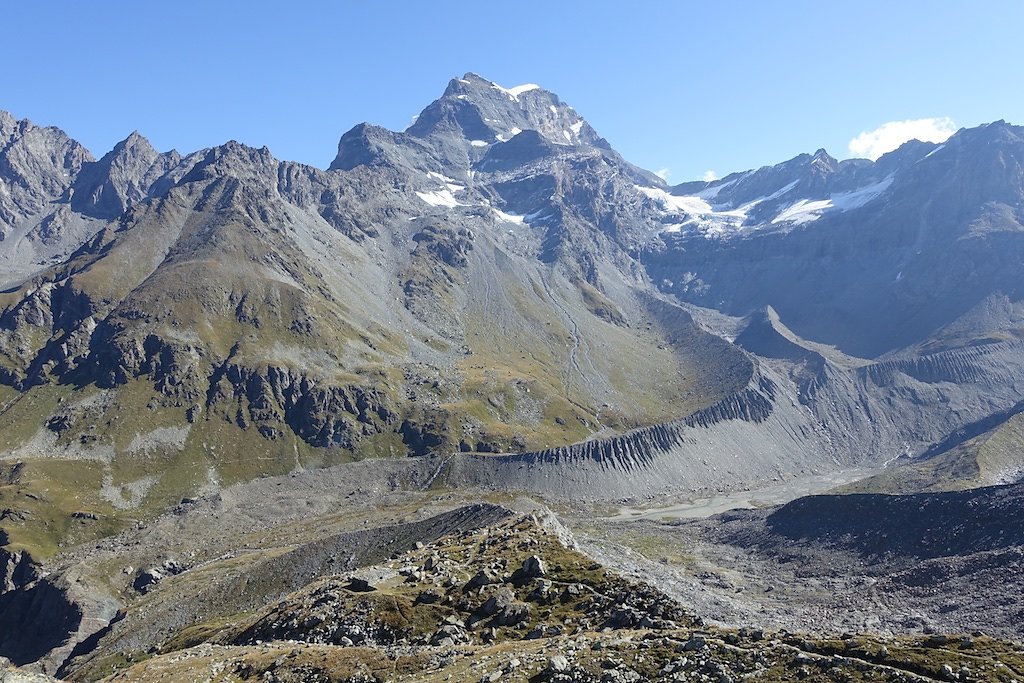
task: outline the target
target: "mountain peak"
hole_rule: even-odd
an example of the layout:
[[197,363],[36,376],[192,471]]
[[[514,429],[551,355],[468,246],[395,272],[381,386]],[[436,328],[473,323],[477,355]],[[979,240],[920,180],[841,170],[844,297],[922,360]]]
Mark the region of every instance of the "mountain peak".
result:
[[209,149],[198,163],[182,178],[181,183],[222,178],[234,178],[264,182],[269,178],[275,178],[279,163],[266,146],[259,148],[251,147],[235,140],[230,141]]
[[811,166],[820,172],[826,174],[831,174],[837,171],[839,167],[839,161],[833,157],[823,148],[819,148],[814,154],[811,160]]
[[554,94],[535,84],[529,83],[507,88],[471,72],[460,78],[452,79],[442,96],[429,105],[406,131],[411,137],[456,141],[469,150],[506,142],[523,130],[535,130],[552,143],[558,145],[591,145],[607,149],[608,145],[575,110],[565,104]]
[[0,239],[4,239],[10,230],[26,218],[42,215],[52,201],[62,196],[84,164],[93,161],[92,155],[78,142],[56,127],[38,127],[27,119],[19,119],[4,111],[0,117]]
[[143,136],[135,129],[123,140],[117,143],[101,160],[110,158],[110,160],[127,155],[143,156],[155,158],[158,154],[157,150],[151,144],[148,139]]
[[175,153],[160,154],[145,137],[136,130],[116,145],[98,161],[85,164],[73,185],[72,206],[76,210],[95,217],[110,219],[120,215],[128,206],[145,198],[154,182],[171,168],[181,158]]

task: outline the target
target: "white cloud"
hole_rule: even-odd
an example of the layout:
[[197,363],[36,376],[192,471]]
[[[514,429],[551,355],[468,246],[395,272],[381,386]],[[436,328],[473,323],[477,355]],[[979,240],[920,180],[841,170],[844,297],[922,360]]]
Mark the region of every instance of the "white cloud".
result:
[[920,119],[888,122],[874,130],[863,132],[849,142],[849,150],[855,157],[866,157],[874,161],[887,152],[897,149],[903,143],[913,139],[929,142],[941,143],[948,139],[958,128],[953,120],[947,117]]
[[703,182],[711,182],[719,179],[719,177],[714,170],[707,170],[704,174],[702,178]]
[[671,173],[670,168],[663,168],[654,172],[656,176],[667,182]]

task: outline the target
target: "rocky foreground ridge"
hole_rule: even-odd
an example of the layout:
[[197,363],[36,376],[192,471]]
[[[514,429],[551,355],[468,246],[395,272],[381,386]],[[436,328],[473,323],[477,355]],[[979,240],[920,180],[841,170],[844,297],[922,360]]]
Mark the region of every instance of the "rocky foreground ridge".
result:
[[[503,520],[415,545],[383,563],[316,579],[297,591],[245,613],[209,619],[180,630],[161,631],[160,641],[145,649],[127,651],[101,638],[97,650],[64,666],[70,680],[140,681],[144,680],[325,681],[451,680],[594,681],[695,680],[719,682],[754,677],[769,680],[814,680],[957,681],[1013,679],[1024,665],[1020,647],[980,635],[893,637],[846,635],[838,639],[750,628],[733,630],[707,624],[666,594],[643,583],[629,581],[562,543],[560,528],[535,516],[504,512]],[[141,618],[146,601],[127,610],[126,623]],[[159,587],[167,592],[180,577]]]

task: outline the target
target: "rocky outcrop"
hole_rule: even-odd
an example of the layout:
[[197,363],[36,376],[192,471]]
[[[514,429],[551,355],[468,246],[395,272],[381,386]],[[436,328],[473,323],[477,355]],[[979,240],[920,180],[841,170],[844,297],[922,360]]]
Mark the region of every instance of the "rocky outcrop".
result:
[[96,327],[94,315],[98,309],[88,294],[75,288],[69,280],[57,282],[43,282],[26,290],[25,296],[15,305],[0,312],[0,350],[7,361],[0,375],[8,385],[22,388],[47,381],[48,376],[65,374],[76,370],[89,356],[91,336]]
[[[965,680],[1022,667],[1019,646],[977,633],[969,636],[927,632],[898,636],[830,629],[821,632],[774,630],[748,625],[729,628],[708,623],[668,594],[646,573],[643,580],[629,580],[561,543],[532,516],[502,519],[484,528],[444,536],[357,572],[387,585],[386,590],[365,590],[366,580],[344,572],[328,574],[253,611],[227,620],[212,618],[184,631],[175,627],[158,635],[156,652],[140,656],[121,647],[125,642],[102,643],[94,658],[66,670],[74,680],[91,680],[107,669],[112,661],[129,663],[117,672],[118,681],[187,681],[207,679],[211,670],[241,681],[330,680],[349,683],[427,678],[495,682],[504,680],[561,683],[668,681],[728,681],[767,677],[787,681],[827,679],[912,681]],[[544,576],[522,576],[510,570],[531,558],[540,558],[550,567]],[[719,575],[701,570],[699,579],[725,581]],[[740,591],[729,585],[733,599],[755,599]],[[869,584],[873,601],[880,581]],[[807,567],[793,572],[803,582]],[[660,534],[670,527],[658,524]]]
[[21,586],[15,590],[0,594],[0,622],[5,626],[0,632],[0,655],[9,659],[18,666],[35,662],[63,644],[77,631],[82,621],[82,608],[70,601],[65,591],[48,579],[44,578]]
[[[37,567],[28,553],[23,550],[11,550],[5,547],[7,540],[6,535],[0,530],[0,595],[23,588],[38,578]],[[4,518],[0,514],[0,519]]]
[[[163,642],[169,629],[176,631],[202,621],[259,609],[308,584],[318,578],[385,561],[390,557],[428,544],[443,536],[470,532],[506,519],[512,514],[507,508],[489,504],[475,504],[454,509],[417,521],[332,535],[291,549],[287,552],[269,554],[247,565],[244,571],[206,572],[202,584],[190,584],[192,577],[188,571],[164,578],[147,593],[150,607],[138,612],[129,610],[123,619],[115,620],[87,652],[80,650],[75,654],[80,658],[65,667],[71,671],[88,665],[90,659],[114,652],[144,651]],[[179,590],[175,585],[188,585],[187,589]],[[374,593],[355,591],[364,597]]]
[[13,666],[9,659],[0,656],[0,683],[57,683],[58,679],[46,675],[25,670]]
[[16,121],[8,112],[0,111],[0,182],[4,190],[0,195],[0,239],[6,237],[13,228],[27,219],[43,214],[48,204],[64,195],[83,165],[92,161],[92,157],[82,145],[68,137],[63,131],[53,127],[39,128],[27,120]]
[[212,378],[206,400],[208,410],[225,410],[227,406],[235,406],[235,418],[243,428],[253,423],[265,437],[276,438],[284,435],[280,428],[286,426],[313,447],[338,447],[354,450],[362,437],[393,430],[399,418],[398,408],[386,390],[357,384],[337,385],[308,376],[297,370],[273,366],[254,368],[228,363],[218,369]]
[[[387,563],[406,579],[396,593],[381,595],[344,589],[341,576],[330,577],[307,586],[216,637],[218,642],[245,645],[274,640],[291,640],[353,647],[385,647],[395,645],[444,646],[508,640],[529,641],[585,629],[665,628],[694,623],[694,616],[653,587],[624,580],[585,558],[560,546],[530,518],[503,520],[482,533],[467,533],[442,539],[432,547],[427,545]],[[551,560],[552,568],[544,577],[510,570],[528,545]],[[568,623],[554,616],[555,610],[573,615]],[[465,553],[472,548],[475,557]]]
[[145,376],[152,380],[156,389],[167,396],[178,399],[182,405],[188,405],[201,397],[204,377],[208,374],[205,348],[201,345],[187,341],[171,340],[155,334],[150,334],[140,338],[129,334],[123,334],[123,323],[104,320],[98,326],[91,339],[88,371],[98,386],[108,388],[125,384],[130,380]]
[[147,140],[134,131],[129,137],[119,143],[99,161],[84,164],[76,178],[72,189],[71,208],[86,215],[111,220],[118,217],[133,204],[149,197],[154,184],[179,164],[182,157],[176,152],[159,154]]

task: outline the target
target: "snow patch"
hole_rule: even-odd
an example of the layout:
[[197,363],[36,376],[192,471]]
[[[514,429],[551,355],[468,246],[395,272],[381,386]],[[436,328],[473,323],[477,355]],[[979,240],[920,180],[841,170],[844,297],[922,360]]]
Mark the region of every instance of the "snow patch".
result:
[[497,84],[491,84],[497,89],[509,95],[513,99],[518,100],[519,96],[526,92],[538,89],[541,87],[536,84],[529,83],[515,86],[511,88],[505,88]]
[[721,191],[734,184],[739,179],[735,179],[710,188],[707,188],[697,193],[696,196],[706,200],[714,199]]
[[432,192],[422,192],[416,191],[416,195],[423,201],[432,206],[440,206],[452,208],[462,205],[454,198],[452,191],[446,189]]
[[553,214],[544,212],[544,208],[537,211],[523,216],[523,221],[527,224],[539,223],[551,218],[552,218]]
[[859,189],[843,193],[833,193],[828,199],[818,200],[803,199],[786,208],[771,221],[772,224],[787,222],[800,225],[812,222],[821,217],[826,211],[835,210],[840,212],[862,207],[872,201],[880,195],[893,183],[894,175],[889,175],[881,181]]
[[821,200],[812,200],[802,199],[785,209],[772,220],[772,224],[776,224],[784,222],[789,222],[796,225],[800,225],[817,220],[828,208],[832,207],[832,203],[831,199]]
[[519,224],[525,224],[525,218],[524,216],[507,213],[492,207],[493,211],[499,219],[508,222]]
[[447,191],[454,193],[460,192],[466,189],[464,185],[458,183],[456,180],[439,173],[433,172],[428,172],[427,175],[431,178],[440,181],[444,183]]
[[696,196],[679,196],[673,195],[662,189],[638,186],[638,190],[659,204],[667,211],[681,211],[687,213],[713,213],[711,205],[701,198]]
[[562,133],[566,140],[571,142],[572,138],[568,130],[563,130]]
[[637,186],[638,190],[654,201],[661,207],[665,217],[675,222],[667,222],[661,232],[678,233],[685,231],[699,232],[709,237],[720,236],[738,231],[746,217],[744,209],[718,211],[702,197],[692,195],[684,196],[673,195],[661,189]]
[[787,193],[791,190],[798,184],[799,180],[795,180],[769,195],[755,199],[747,204],[746,206],[751,207],[762,202],[776,199]]
[[488,142],[481,140],[471,140],[470,142],[471,146],[476,147],[486,147],[490,144]]
[[831,195],[831,200],[835,208],[843,211],[863,206],[873,200],[885,191],[892,183],[895,176],[891,174],[877,183],[850,192],[835,194]]
[[583,119],[569,126],[571,130],[575,135],[579,136],[584,123]]
[[431,172],[427,172],[428,177],[447,183],[456,183],[458,182],[454,179],[437,172],[429,171]]
[[839,211],[848,211],[852,209],[858,209],[881,195],[893,182],[893,176],[889,175],[878,182],[843,193],[832,194],[825,200],[802,200],[782,210],[771,222],[776,223],[790,222],[796,225],[801,225],[817,220],[826,211],[832,210]]

